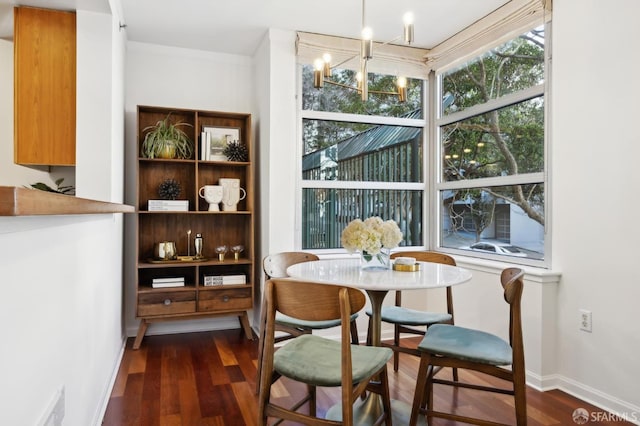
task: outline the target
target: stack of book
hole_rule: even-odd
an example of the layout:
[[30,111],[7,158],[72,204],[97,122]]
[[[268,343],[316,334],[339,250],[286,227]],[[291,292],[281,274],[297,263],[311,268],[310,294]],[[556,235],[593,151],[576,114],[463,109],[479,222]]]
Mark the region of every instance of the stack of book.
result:
[[222,275],[204,276],[204,286],[230,285],[235,285],[246,284],[246,276],[241,274],[239,275]]
[[148,211],[188,211],[189,207],[189,200],[148,200]]
[[152,287],[155,288],[176,287],[180,287],[185,285],[185,281],[184,277],[169,277],[165,278],[153,278],[152,283]]

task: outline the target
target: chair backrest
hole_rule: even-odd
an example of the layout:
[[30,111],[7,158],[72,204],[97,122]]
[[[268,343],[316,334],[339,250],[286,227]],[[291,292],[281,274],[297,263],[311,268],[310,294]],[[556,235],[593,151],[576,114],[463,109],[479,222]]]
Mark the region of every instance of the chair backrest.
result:
[[284,278],[288,276],[286,270],[289,266],[300,263],[320,259],[315,254],[303,252],[281,252],[268,255],[263,260],[263,268],[266,280],[273,278]]
[[[454,258],[446,254],[432,251],[405,251],[403,252],[399,252],[393,253],[390,257],[393,259],[399,257],[414,257],[417,261],[439,263],[453,266],[457,266]],[[453,299],[451,286],[446,287],[446,293],[447,313],[453,316]],[[401,306],[401,292],[396,290],[396,306]]]
[[514,368],[524,368],[524,355],[522,329],[521,314],[521,300],[524,286],[523,281],[524,271],[518,268],[507,268],[501,272],[501,284],[504,290],[504,299],[510,306],[510,313],[509,332],[510,342],[513,352],[513,362]]
[[403,252],[396,252],[389,256],[393,259],[399,257],[412,257],[419,261],[445,264],[453,266],[457,266],[455,260],[450,256],[443,253],[436,252],[430,251],[407,251]]
[[275,321],[276,310],[288,316],[309,321],[321,321],[341,319],[342,369],[343,381],[348,379],[347,388],[351,389],[352,370],[351,357],[350,322],[351,315],[361,310],[365,304],[365,295],[361,290],[351,287],[314,283],[304,281],[284,279],[270,279],[265,283],[266,324],[265,339],[261,381],[268,378],[264,375],[270,373],[273,363],[273,354],[276,328]]

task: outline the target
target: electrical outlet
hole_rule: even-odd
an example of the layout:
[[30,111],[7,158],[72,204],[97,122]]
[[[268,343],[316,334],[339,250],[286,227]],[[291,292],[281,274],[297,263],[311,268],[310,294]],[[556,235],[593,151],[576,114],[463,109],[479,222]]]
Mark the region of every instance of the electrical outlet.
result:
[[580,329],[587,332],[592,332],[592,312],[588,310],[582,309],[579,311],[580,317]]

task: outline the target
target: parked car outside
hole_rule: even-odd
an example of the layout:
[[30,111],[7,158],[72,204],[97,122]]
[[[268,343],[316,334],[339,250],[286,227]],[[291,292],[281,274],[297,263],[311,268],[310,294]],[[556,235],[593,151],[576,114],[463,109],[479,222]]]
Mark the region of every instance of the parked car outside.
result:
[[466,247],[459,247],[462,249],[477,251],[485,253],[504,255],[510,256],[521,257],[527,257],[527,254],[521,251],[516,247],[510,244],[505,243],[483,242],[478,242]]

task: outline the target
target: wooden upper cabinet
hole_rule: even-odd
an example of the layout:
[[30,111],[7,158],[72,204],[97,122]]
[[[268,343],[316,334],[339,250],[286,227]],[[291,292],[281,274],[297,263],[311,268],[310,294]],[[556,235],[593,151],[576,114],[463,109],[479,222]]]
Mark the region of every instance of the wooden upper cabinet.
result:
[[14,162],[23,165],[75,165],[76,117],[76,13],[26,7],[15,7],[14,13]]

